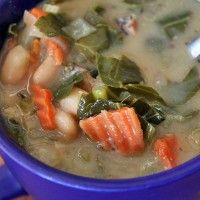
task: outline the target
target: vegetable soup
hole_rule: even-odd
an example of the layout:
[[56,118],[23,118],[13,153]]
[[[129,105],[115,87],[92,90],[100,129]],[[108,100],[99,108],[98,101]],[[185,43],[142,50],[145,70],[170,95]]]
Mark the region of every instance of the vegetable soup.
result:
[[8,36],[1,53],[0,84],[0,108],[2,121],[9,136],[23,149],[33,156],[49,166],[74,174],[90,177],[109,179],[129,178],[147,175],[173,168],[200,154],[200,103],[200,66],[199,62],[200,52],[200,3],[196,0],[104,0],[48,0],[34,8],[24,12],[23,20],[19,23],[9,25]]

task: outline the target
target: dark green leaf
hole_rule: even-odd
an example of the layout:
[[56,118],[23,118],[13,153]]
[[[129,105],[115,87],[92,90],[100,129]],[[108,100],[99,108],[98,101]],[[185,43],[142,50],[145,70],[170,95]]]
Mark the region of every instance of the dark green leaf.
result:
[[162,105],[166,105],[165,101],[163,99],[156,90],[155,90],[151,87],[143,85],[137,84],[130,84],[126,86],[126,89],[137,99],[143,99],[143,100],[151,105],[161,104]]
[[140,117],[140,121],[142,129],[144,134],[144,138],[146,142],[151,142],[155,136],[155,131],[156,131],[154,126],[143,118],[144,117]]
[[176,37],[179,33],[183,33],[185,30],[188,24],[188,22],[191,16],[191,12],[190,11],[186,11],[176,15],[170,15],[158,21],[158,22],[163,28],[169,38],[172,39]]
[[15,119],[11,118],[10,119],[6,118],[5,120],[4,118],[4,123],[7,129],[8,133],[11,138],[12,139],[19,145],[22,147],[24,146],[24,137],[25,131],[24,129],[19,122],[18,123]]
[[56,88],[54,90],[54,99],[57,101],[62,99],[69,95],[74,85],[80,82],[84,79],[83,73],[80,73],[78,72],[72,75],[60,85]]
[[118,109],[123,106],[122,104],[113,102],[114,101],[99,99],[100,100],[95,100],[92,94],[88,94],[90,95],[82,95],[81,99],[80,100],[78,109],[77,114],[79,118],[80,119],[84,119],[94,115],[98,114],[103,110],[111,110]]
[[188,74],[184,80],[180,83],[169,83],[166,87],[162,88],[162,91],[164,91],[163,96],[167,101],[168,99],[168,103],[172,105],[177,105],[186,103],[190,98],[194,96],[199,89],[200,87],[200,82],[198,70],[195,68],[193,68]]
[[30,114],[34,114],[35,110],[34,111],[34,106],[32,100],[30,96],[27,92],[23,91],[22,91],[17,94],[20,99],[18,103],[17,104],[23,112],[23,113]]
[[77,42],[80,43],[82,45],[86,46],[92,50],[95,51],[102,51],[108,48],[109,48],[109,44],[110,44],[108,35],[108,31],[106,27],[104,26],[100,26],[102,27],[98,27],[96,32],[92,33],[89,35],[83,38],[82,38]]
[[118,45],[122,44],[123,39],[123,35],[122,32],[121,32],[117,29],[115,29],[110,26],[108,26],[108,35],[110,43],[110,46]]
[[142,81],[143,81],[143,79],[139,69],[137,65],[132,61],[127,58],[128,57],[123,56],[121,60],[114,58],[105,57],[101,55],[99,55],[98,60],[98,71],[101,78],[104,83],[108,86],[114,87],[117,88],[121,88],[125,87],[125,84],[132,83],[138,83]]
[[105,12],[105,8],[101,6],[96,6],[94,9],[96,13],[100,14],[98,15],[103,15]]
[[8,34],[12,36],[17,37],[19,33],[19,31],[18,27],[16,23],[12,23],[11,25],[10,23],[8,30]]
[[144,119],[148,122],[152,124],[157,125],[161,123],[161,122],[165,120],[165,116],[164,112],[163,112],[161,107],[158,108],[158,105],[157,107],[151,106],[142,100],[140,98],[139,100],[135,102],[132,106],[133,107],[134,107],[137,113],[138,114],[144,118],[142,119]]
[[84,17],[85,20],[89,23],[94,26],[97,26],[99,24],[106,24],[104,20],[99,14],[99,13],[94,10],[89,10],[91,11],[88,11]]
[[71,62],[86,69],[92,74],[97,76],[98,73],[96,63],[97,52],[96,52],[92,50],[86,46],[78,43],[75,43],[75,44],[72,49],[71,54]]
[[43,33],[47,36],[49,37],[53,37],[62,35],[66,35],[65,34],[62,30],[62,24],[63,26],[62,22],[60,22],[56,16],[52,14],[48,14],[48,15],[41,17],[36,21],[35,26]]
[[186,122],[184,121],[192,119],[198,115],[199,115],[199,110],[195,111],[187,112],[189,113],[180,113],[175,111],[171,111],[167,110],[166,113],[166,119],[169,123],[169,121]]
[[156,53],[160,53],[165,49],[167,44],[166,45],[166,41],[162,38],[156,37],[153,36],[153,37],[146,38],[148,39],[145,41],[146,46],[151,50]]

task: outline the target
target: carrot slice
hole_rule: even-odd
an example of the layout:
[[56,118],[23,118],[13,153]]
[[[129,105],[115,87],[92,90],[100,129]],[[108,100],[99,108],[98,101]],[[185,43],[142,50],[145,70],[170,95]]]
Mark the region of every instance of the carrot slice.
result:
[[161,162],[164,166],[166,169],[170,169],[177,166],[177,139],[174,135],[170,135],[156,140],[153,146],[153,150],[154,152],[159,158]]
[[46,13],[43,9],[39,8],[34,8],[29,12],[38,19],[43,16],[46,16],[47,15],[47,11]]
[[103,111],[96,116],[85,119],[80,121],[80,126],[85,133],[92,139],[101,144],[105,150],[111,150],[113,149],[120,153],[124,155],[128,155],[140,152],[144,150],[144,145],[143,132],[141,128],[140,122],[135,111],[131,108],[125,107],[120,109],[112,111]]
[[37,66],[39,64],[40,54],[41,45],[40,44],[40,40],[38,39],[34,39],[31,45],[30,60],[30,66]]
[[37,114],[38,117],[40,121],[41,125],[44,129],[52,130],[56,129],[55,115],[56,111],[56,110],[52,102],[53,98],[53,95],[51,91],[50,90],[41,88],[39,85],[33,85],[32,88],[32,92],[33,94],[32,98],[34,103],[38,109]]
[[46,42],[48,55],[53,56],[55,60],[57,66],[58,65],[59,65],[63,64],[65,57],[65,53],[63,49],[55,42],[49,39],[47,39]]

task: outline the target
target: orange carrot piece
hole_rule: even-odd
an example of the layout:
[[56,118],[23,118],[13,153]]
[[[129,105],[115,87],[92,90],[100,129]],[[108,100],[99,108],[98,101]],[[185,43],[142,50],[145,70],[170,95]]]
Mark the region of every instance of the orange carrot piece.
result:
[[63,64],[65,58],[65,54],[63,49],[56,43],[53,41],[49,39],[47,39],[46,42],[48,55],[53,56],[55,60],[56,64],[56,65],[60,65]]
[[159,158],[161,162],[164,166],[166,169],[170,169],[177,166],[177,138],[173,135],[169,135],[162,138],[156,140],[153,146],[153,150],[154,152]]
[[52,102],[53,98],[53,95],[51,91],[50,90],[41,88],[39,85],[32,85],[32,91],[33,95],[32,97],[33,101],[37,108],[38,109],[37,114],[38,117],[40,121],[41,125],[44,129],[52,130],[56,129],[55,115],[56,111],[56,110]]
[[30,60],[30,65],[33,66],[37,66],[39,63],[40,55],[40,51],[41,47],[40,40],[38,39],[34,39],[31,45]]
[[80,126],[85,133],[93,140],[101,144],[105,150],[111,150],[113,149],[120,153],[124,155],[128,155],[140,152],[144,150],[144,145],[143,132],[141,128],[140,122],[135,111],[131,108],[125,107],[120,109],[112,111],[103,111],[96,116],[85,119],[80,121]]
[[29,12],[38,19],[43,16],[46,16],[47,15],[47,11],[46,13],[43,9],[39,8],[34,8]]

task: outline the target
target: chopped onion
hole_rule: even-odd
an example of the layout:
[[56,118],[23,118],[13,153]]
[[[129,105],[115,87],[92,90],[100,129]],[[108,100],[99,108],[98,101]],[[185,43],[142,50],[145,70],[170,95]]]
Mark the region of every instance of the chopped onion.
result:
[[71,22],[71,24],[67,26],[62,28],[63,31],[71,37],[76,40],[80,40],[79,39],[87,36],[96,31],[96,28],[95,27],[91,25],[83,19],[81,18],[79,18]]
[[57,5],[48,4],[44,4],[43,8],[44,10],[44,11],[55,14],[59,13],[60,9],[61,8]]

